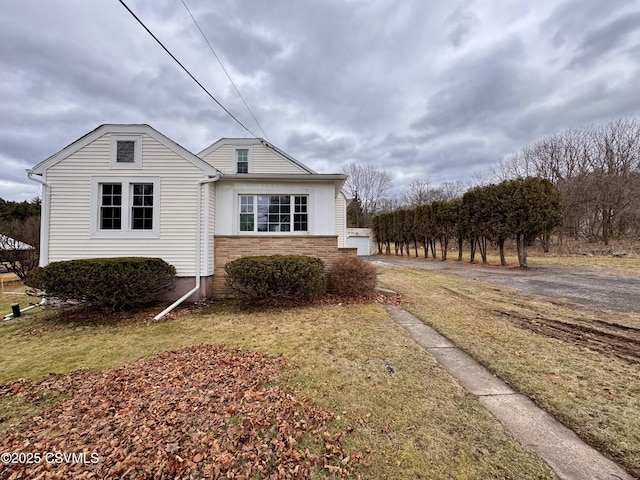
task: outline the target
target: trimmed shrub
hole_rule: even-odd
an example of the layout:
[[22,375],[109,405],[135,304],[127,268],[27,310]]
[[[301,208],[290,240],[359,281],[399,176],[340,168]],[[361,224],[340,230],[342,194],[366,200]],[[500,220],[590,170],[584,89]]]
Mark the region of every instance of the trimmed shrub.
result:
[[339,258],[328,270],[327,275],[328,291],[333,294],[345,297],[362,297],[371,298],[375,296],[375,292],[377,281],[377,272],[375,267],[370,263],[355,256]]
[[315,298],[324,294],[326,289],[326,276],[324,272],[324,264],[321,259],[315,257],[286,255],[274,255],[272,256],[254,256],[244,257],[230,262],[225,265],[226,279],[226,285],[230,292],[236,296],[247,301],[259,302],[267,300],[282,299],[290,300]]
[[176,272],[174,267],[163,260],[158,258],[132,257],[121,257],[119,258],[102,258],[65,261],[51,263],[45,267],[39,267],[29,272],[26,281],[28,286],[45,291],[47,296],[64,301],[72,301],[101,307],[115,311],[152,304],[161,299],[172,287]]

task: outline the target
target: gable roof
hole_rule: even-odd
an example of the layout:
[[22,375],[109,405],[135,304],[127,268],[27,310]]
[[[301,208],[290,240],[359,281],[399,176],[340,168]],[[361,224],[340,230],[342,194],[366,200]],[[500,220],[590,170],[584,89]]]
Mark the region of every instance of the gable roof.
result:
[[286,160],[294,164],[310,174],[318,174],[310,168],[283,151],[261,138],[222,138],[200,152],[198,154],[199,157],[203,158],[212,152],[224,145],[262,145],[272,150],[277,154]]
[[103,124],[72,143],[53,155],[41,162],[31,169],[33,173],[41,175],[49,168],[75,153],[103,135],[111,133],[120,134],[145,134],[154,139],[199,168],[205,173],[211,175],[215,175],[220,173],[217,169],[150,126],[146,124]]

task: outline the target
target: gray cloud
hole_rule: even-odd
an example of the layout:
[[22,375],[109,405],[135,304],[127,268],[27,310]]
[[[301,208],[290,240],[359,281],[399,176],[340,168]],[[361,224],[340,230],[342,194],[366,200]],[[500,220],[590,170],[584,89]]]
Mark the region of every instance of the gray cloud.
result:
[[472,13],[468,11],[468,5],[457,7],[448,17],[445,22],[448,28],[448,38],[453,47],[460,47],[469,37],[473,26],[478,23],[477,17]]
[[599,0],[571,0],[554,5],[552,11],[540,26],[541,33],[545,35],[550,34],[552,39],[553,47],[558,48],[577,43],[575,39],[581,39],[587,31],[600,25],[604,22],[610,21],[611,17],[617,15],[619,11],[638,10],[638,3],[634,0],[619,0],[615,2],[603,2]]
[[[428,178],[434,183],[469,179],[471,172],[486,169],[503,156],[555,131],[604,121],[640,112],[640,94],[637,89],[640,15],[640,0],[591,0],[516,2],[500,6],[474,1],[345,2],[341,0],[210,2],[203,0],[185,0],[263,126],[270,141],[319,172],[336,172],[349,162],[370,164],[393,173],[398,191],[413,178]],[[220,138],[248,135],[194,84],[117,2],[23,0],[7,4],[0,20],[0,119],[0,198],[31,199],[39,189],[24,176],[24,168],[33,166],[102,123],[148,123],[195,153]],[[170,0],[128,0],[128,4],[204,85],[252,131],[260,133],[181,3]]]
[[[578,48],[578,55],[571,61],[570,66],[577,66],[584,67],[593,62],[606,60],[606,56],[617,48],[623,46],[625,39],[634,33],[640,32],[640,12],[620,17],[603,26],[589,31]],[[633,46],[638,46],[640,42],[639,38]]]

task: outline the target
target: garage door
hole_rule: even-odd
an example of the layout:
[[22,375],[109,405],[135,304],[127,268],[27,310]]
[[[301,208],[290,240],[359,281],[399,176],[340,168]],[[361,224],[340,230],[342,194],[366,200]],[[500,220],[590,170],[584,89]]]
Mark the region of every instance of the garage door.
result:
[[370,255],[370,251],[369,247],[370,243],[369,237],[353,236],[347,238],[347,248],[357,248],[357,256],[366,256]]

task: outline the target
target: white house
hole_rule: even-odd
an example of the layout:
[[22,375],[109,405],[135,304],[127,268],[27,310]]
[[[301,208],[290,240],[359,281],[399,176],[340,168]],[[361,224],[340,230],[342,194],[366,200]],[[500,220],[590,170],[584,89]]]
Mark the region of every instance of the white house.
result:
[[222,139],[195,155],[148,125],[102,125],[27,171],[29,178],[43,185],[40,266],[57,261],[85,258],[132,256],[159,257],[176,267],[178,278],[173,296],[187,295],[193,299],[224,295],[224,266],[228,261],[247,255],[280,254],[316,255],[329,264],[341,255],[354,254],[354,250],[345,248],[347,198],[341,189],[346,179],[344,174],[319,174],[262,139]]

